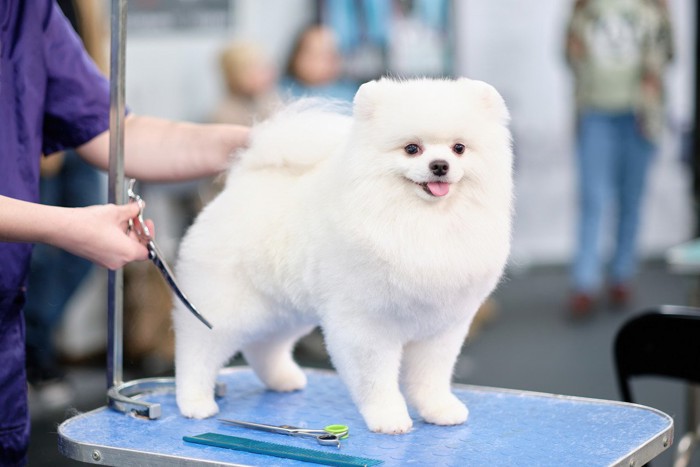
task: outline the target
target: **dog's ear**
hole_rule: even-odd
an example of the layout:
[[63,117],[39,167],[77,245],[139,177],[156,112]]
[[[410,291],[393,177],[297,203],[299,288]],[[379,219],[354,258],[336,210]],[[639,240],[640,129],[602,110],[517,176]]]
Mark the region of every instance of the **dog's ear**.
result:
[[462,86],[467,86],[476,98],[482,109],[489,113],[501,123],[506,124],[510,119],[510,115],[503,98],[494,87],[486,82],[464,78],[458,80]]
[[379,81],[374,80],[365,83],[360,86],[354,98],[353,105],[353,111],[355,118],[362,119],[370,119],[374,112],[376,98],[380,85]]

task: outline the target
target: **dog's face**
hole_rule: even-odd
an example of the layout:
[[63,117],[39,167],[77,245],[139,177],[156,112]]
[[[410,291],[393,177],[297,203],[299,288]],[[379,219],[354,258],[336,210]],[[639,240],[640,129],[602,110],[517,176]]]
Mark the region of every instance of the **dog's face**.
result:
[[421,137],[407,138],[405,146],[396,149],[395,152],[402,153],[400,158],[394,159],[397,164],[396,168],[403,178],[415,185],[414,190],[417,195],[427,200],[441,198],[449,195],[452,185],[461,181],[464,176],[464,169],[459,159],[466,153],[466,144],[458,137],[452,140],[446,139],[439,141],[427,141]]
[[357,144],[362,144],[367,151],[359,151],[371,159],[361,163],[370,166],[363,169],[377,176],[388,177],[395,183],[400,180],[402,188],[428,202],[437,202],[451,197],[469,184],[471,190],[487,183],[498,182],[500,176],[506,184],[510,178],[510,137],[507,129],[508,113],[502,99],[493,87],[482,82],[465,79],[455,81],[439,80],[413,80],[401,82],[382,79],[364,84],[357,93],[354,104]]

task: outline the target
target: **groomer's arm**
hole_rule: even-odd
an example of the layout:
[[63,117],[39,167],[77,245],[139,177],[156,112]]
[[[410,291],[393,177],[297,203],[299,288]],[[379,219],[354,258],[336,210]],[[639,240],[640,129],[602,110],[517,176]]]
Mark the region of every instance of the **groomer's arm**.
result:
[[[0,241],[42,243],[51,244],[110,269],[116,269],[131,261],[147,259],[147,249],[139,242],[134,233],[127,234],[128,220],[138,215],[138,206],[132,203],[121,206],[109,205],[92,206],[84,208],[67,208],[41,205],[0,196]],[[143,180],[174,181],[213,175],[226,169],[234,152],[247,144],[248,128],[234,125],[199,125],[131,115],[125,121],[125,171],[127,175]],[[77,149],[82,157],[97,166],[107,170],[109,158],[109,134],[104,132]]]
[[137,240],[134,233],[127,234],[128,219],[135,217],[139,209],[135,203],[118,206],[112,205],[92,206],[84,208],[69,208],[50,206],[17,200],[0,195],[0,241],[40,243],[45,243],[58,247],[110,269],[116,269],[131,261],[147,259],[148,254],[147,249]]
[[[147,181],[174,181],[190,179],[213,175],[225,170],[228,166],[235,151],[247,144],[249,129],[243,126],[216,124],[198,124],[172,121],[147,116],[129,115],[125,120],[125,172],[128,176]],[[105,132],[76,149],[85,160],[102,169],[108,169],[109,143],[109,133]]]

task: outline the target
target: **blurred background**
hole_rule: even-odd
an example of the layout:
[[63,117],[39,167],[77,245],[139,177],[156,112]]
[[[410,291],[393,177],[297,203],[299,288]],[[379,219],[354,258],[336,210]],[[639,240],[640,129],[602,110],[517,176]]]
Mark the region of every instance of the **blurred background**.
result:
[[[602,301],[585,320],[572,320],[569,314],[570,268],[575,251],[577,218],[576,117],[574,78],[565,58],[567,27],[576,1],[459,0],[129,0],[126,61],[126,100],[131,112],[180,120],[250,124],[264,118],[281,102],[302,95],[317,95],[349,101],[359,83],[382,76],[464,76],[489,82],[501,92],[511,112],[515,157],[516,207],[512,252],[506,276],[490,301],[483,307],[455,372],[457,382],[618,400],[611,350],[615,331],[634,313],[659,304],[694,304],[695,276],[671,273],[665,259],[668,249],[696,237],[693,133],[696,123],[697,4],[692,0],[665,1],[672,32],[673,59],[663,71],[663,125],[658,140],[658,153],[650,165],[639,230],[640,265],[631,286],[632,294],[621,309]],[[104,357],[106,338],[106,273],[94,268],[70,296],[52,331],[61,372],[31,386],[33,433],[29,465],[73,465],[56,452],[56,424],[73,414],[104,405]],[[172,374],[172,335],[169,322],[170,295],[154,268],[147,263],[129,266],[125,273],[125,364],[128,378]],[[216,195],[221,180],[139,187],[158,230],[158,243],[174,263],[179,240],[201,206]],[[648,381],[638,386],[639,401],[674,415],[679,431],[685,421],[684,390],[679,384]],[[297,358],[307,366],[330,366],[317,333],[300,343]],[[109,1],[71,2],[101,5],[94,17],[98,47],[109,53]],[[670,465],[670,457],[665,453],[656,465]],[[612,242],[612,234],[602,239],[604,246]]]
[[[219,57],[222,49],[237,40],[252,42],[264,50],[282,78],[293,44],[300,31],[319,18],[339,31],[338,44],[344,60],[344,76],[361,82],[387,72],[399,75],[465,76],[490,82],[501,92],[511,110],[516,153],[518,200],[512,264],[519,267],[568,261],[573,247],[575,209],[573,155],[574,109],[572,76],[564,59],[564,39],[573,1],[543,0],[533,5],[513,0],[490,2],[484,0],[369,2],[341,1],[337,4],[354,6],[349,12],[323,7],[325,2],[301,0],[164,1],[130,1],[127,58],[127,102],[134,112],[184,120],[207,121],[226,94],[225,76],[220,71]],[[641,240],[643,253],[656,256],[671,245],[690,237],[692,221],[688,195],[691,174],[683,162],[694,110],[695,1],[673,0],[668,2],[674,28],[675,56],[666,75],[666,126],[659,157],[652,172]],[[362,10],[364,4],[386,3],[386,12]],[[443,18],[441,8],[450,9],[450,14]],[[433,5],[421,12],[421,4]]]

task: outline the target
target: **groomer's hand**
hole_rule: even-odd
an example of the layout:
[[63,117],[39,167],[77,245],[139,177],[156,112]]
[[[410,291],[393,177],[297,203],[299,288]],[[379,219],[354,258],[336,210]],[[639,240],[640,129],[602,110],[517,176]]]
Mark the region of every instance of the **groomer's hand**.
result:
[[[124,205],[118,206],[111,204],[69,209],[70,224],[66,230],[62,232],[57,231],[54,239],[50,243],[102,266],[112,270],[120,268],[131,261],[148,259],[148,250],[139,240],[134,231],[127,233],[129,220],[139,215],[139,207],[134,203],[129,203]],[[149,228],[153,232],[153,225],[152,221],[146,221]]]
[[[139,207],[134,203],[119,206],[113,205],[100,205],[81,208],[69,208],[44,205],[11,198],[0,195],[0,241],[13,242],[46,243],[63,249],[107,268],[116,269],[134,260],[143,260],[148,258],[147,248],[138,240],[135,232],[127,233],[129,219],[136,217],[139,213]],[[153,222],[146,221],[148,227],[153,234]]]

